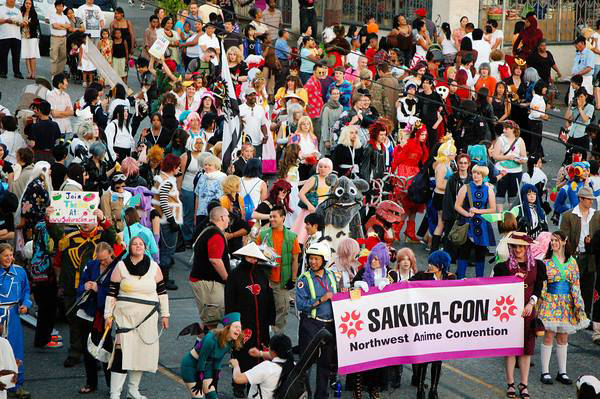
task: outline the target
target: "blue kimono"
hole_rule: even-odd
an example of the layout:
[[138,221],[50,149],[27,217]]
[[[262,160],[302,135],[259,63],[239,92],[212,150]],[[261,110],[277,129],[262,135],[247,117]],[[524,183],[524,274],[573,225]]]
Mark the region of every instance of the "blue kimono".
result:
[[[9,313],[10,320],[8,327],[8,336],[7,338],[11,345],[16,359],[24,362],[24,347],[22,326],[20,320],[19,307],[24,306],[29,308],[33,305],[30,299],[30,288],[26,272],[22,267],[13,264],[7,269],[0,269],[0,303],[19,302],[10,308]],[[17,387],[23,386],[24,381],[24,366],[22,362],[18,371]],[[4,308],[0,308],[0,318],[3,319],[6,317]]]
[[[491,246],[495,245],[495,240],[491,224],[480,215],[478,213],[468,220],[469,224],[468,237],[475,245],[484,246]],[[469,182],[472,197],[473,207],[479,209],[486,209],[489,205],[488,192],[488,188],[486,184],[482,184],[481,186],[477,186],[474,182]],[[465,202],[468,202],[468,197]]]

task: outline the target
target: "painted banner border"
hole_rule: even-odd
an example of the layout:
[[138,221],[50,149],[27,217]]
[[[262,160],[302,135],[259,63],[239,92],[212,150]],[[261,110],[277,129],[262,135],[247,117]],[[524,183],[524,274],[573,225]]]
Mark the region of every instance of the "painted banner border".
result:
[[338,369],[338,373],[342,375],[390,366],[405,364],[411,364],[424,363],[434,361],[456,360],[457,359],[490,357],[519,356],[523,354],[523,347],[517,348],[506,348],[458,351],[452,352],[439,352],[423,355],[394,357],[382,359],[341,367]]

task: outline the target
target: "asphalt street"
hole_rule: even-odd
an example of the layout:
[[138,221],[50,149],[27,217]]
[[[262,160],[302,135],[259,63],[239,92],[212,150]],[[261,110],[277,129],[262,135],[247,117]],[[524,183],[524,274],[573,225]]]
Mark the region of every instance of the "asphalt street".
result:
[[[177,333],[185,326],[199,319],[191,290],[187,282],[190,265],[190,251],[178,254],[172,275],[179,286],[179,290],[169,292],[171,317],[171,328],[162,335],[160,341],[160,368],[156,374],[146,373],[142,379],[141,392],[150,399],[188,398],[187,391],[178,376],[180,359],[192,346],[194,341],[191,337],[176,339]],[[33,329],[24,326],[26,347],[25,365],[26,369],[26,389],[32,393],[32,398],[73,398],[82,397],[76,391],[85,384],[85,375],[82,363],[68,370],[61,365],[66,357],[66,347],[53,350],[39,350],[33,348]],[[499,398],[505,396],[503,358],[486,358],[444,362],[439,392],[441,398]],[[600,347],[592,343],[590,331],[582,331],[570,337],[568,368],[569,375],[574,379],[581,375],[597,373],[600,362]],[[575,398],[575,387],[556,384],[548,386],[540,384],[539,347],[533,362],[537,364],[532,368],[529,391],[533,398]],[[0,80],[1,104],[14,111],[21,91],[27,81],[10,78]],[[138,1],[134,8],[122,2],[126,15],[134,24],[139,44],[152,11],[151,7],[140,10]],[[552,180],[564,156],[564,147],[548,140],[543,140],[548,162],[543,168]],[[415,398],[415,389],[409,385],[411,374],[410,365],[405,365],[402,388],[382,393],[384,398]],[[218,395],[223,398],[232,398],[230,367],[224,366]],[[543,126],[548,137],[557,135],[562,121],[552,118]],[[295,342],[297,335],[298,319],[290,312],[286,332]],[[425,267],[428,253],[421,244],[413,244],[419,267]],[[99,391],[85,396],[89,398],[108,398],[108,389],[103,383],[101,372]],[[38,63],[38,76],[49,76],[49,58],[42,58]],[[70,85],[68,91],[74,101],[84,93],[81,85]],[[65,341],[68,342],[68,327],[61,321],[57,326]],[[134,91],[139,88],[135,72],[131,71],[129,80]],[[556,359],[554,354],[550,370],[553,375],[557,372]],[[487,264],[487,273],[491,272],[493,264]],[[474,276],[474,270],[470,268],[467,276]],[[343,392],[343,397],[350,398],[350,392]],[[24,62],[21,71],[26,72]]]

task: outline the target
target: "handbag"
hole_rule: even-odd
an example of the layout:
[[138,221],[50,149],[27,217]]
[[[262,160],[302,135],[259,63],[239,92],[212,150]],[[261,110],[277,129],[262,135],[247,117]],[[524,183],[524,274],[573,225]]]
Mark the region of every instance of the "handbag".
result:
[[[468,232],[470,224],[466,221],[463,224],[455,223],[452,228],[448,236],[451,243],[456,246],[460,246],[464,244],[467,240]],[[467,194],[469,199],[469,203],[472,208],[473,206],[471,195],[471,192],[469,183],[467,183]]]
[[[318,204],[318,198],[317,191],[319,182],[318,177],[315,176],[315,184],[313,188],[305,195],[306,199],[316,208]],[[301,200],[298,201],[298,206],[302,209],[308,209],[307,205]]]

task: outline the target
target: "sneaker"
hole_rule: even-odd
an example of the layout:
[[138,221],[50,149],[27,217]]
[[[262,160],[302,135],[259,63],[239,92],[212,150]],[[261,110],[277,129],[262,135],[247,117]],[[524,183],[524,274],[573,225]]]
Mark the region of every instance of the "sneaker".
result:
[[142,2],[141,1],[140,8],[141,9],[145,9],[146,7],[144,3]]
[[61,342],[63,341],[63,337],[60,335],[52,335],[51,337],[51,341],[54,342]]
[[24,79],[24,76],[23,75],[19,73],[20,74],[16,74],[13,76],[17,79]]
[[22,387],[21,387],[14,391],[8,391],[8,397],[11,398],[26,399],[31,397],[31,394]]
[[48,343],[42,348],[47,349],[56,349],[61,348],[63,347],[63,343],[59,341],[52,341]]
[[177,290],[178,288],[178,286],[172,281],[174,280],[167,280],[166,284],[165,285],[167,290]]

